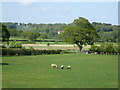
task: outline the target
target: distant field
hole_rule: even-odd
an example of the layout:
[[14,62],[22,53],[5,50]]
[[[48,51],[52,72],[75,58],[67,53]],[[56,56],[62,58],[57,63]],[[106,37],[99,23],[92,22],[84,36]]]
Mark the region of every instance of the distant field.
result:
[[[55,44],[59,44],[64,45],[62,44],[66,45],[67,44],[68,45],[68,43],[62,42],[34,42],[37,44],[48,44],[49,43],[51,45]],[[69,45],[73,45],[74,44],[69,44]]]
[[[3,74],[2,72],[3,78],[3,88],[117,88],[118,86],[118,56],[116,55],[106,55],[82,54],[60,54],[56,55],[47,55],[27,56],[17,56],[7,57],[3,57],[3,63],[6,63],[10,65],[3,65],[2,70],[3,68]],[[57,66],[63,65],[68,66],[66,65],[71,65],[72,69],[71,70],[63,69],[65,70],[57,69],[53,69],[49,66],[53,63],[55,63],[59,65]]]
[[110,42],[97,42],[93,44],[96,44],[94,45],[106,44],[112,44],[116,46],[118,46],[118,43]]
[[[23,44],[22,46],[26,48],[34,47],[32,48],[36,49],[40,49],[41,51],[41,49],[54,50],[60,49],[61,50],[68,50],[79,51],[79,50],[78,46],[77,46],[73,44],[50,44],[48,47],[47,44]],[[88,46],[83,46],[83,50],[88,50],[90,47],[90,45],[86,45]]]
[[27,40],[27,39],[19,37],[10,37],[9,41],[10,40]]

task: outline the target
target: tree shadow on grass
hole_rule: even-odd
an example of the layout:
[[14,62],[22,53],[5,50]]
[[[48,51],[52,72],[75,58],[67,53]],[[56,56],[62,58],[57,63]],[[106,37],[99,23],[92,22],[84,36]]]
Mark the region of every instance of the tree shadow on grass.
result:
[[0,63],[0,65],[9,65],[9,63]]

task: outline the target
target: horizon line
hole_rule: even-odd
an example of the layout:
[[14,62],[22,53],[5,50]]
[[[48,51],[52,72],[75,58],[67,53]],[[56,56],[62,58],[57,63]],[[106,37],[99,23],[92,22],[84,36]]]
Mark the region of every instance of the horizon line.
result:
[[[0,21],[0,23],[21,23],[26,24],[30,23],[35,24],[69,24],[71,23],[60,22],[48,23],[41,23],[43,22],[39,23],[33,22],[29,22],[25,23],[27,22],[23,22],[11,21]],[[106,24],[117,25],[119,24],[115,24],[104,22],[97,21],[99,22],[95,21],[94,21],[89,23],[93,24],[92,23],[94,22],[104,24],[105,23]]]

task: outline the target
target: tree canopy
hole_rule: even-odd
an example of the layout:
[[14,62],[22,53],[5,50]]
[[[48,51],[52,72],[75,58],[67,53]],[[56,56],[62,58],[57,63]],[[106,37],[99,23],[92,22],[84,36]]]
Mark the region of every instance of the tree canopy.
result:
[[63,40],[69,43],[75,43],[79,48],[81,52],[82,48],[82,45],[93,44],[98,37],[99,37],[95,29],[92,25],[88,20],[82,17],[78,18],[80,19],[75,19],[71,25],[70,25],[66,28],[65,29],[64,33],[62,33],[63,35],[62,36]]

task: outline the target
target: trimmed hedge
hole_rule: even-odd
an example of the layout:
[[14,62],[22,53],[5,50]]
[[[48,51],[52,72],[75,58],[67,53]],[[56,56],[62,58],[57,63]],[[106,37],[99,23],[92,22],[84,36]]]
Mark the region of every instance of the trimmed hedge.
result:
[[21,41],[22,44],[35,44],[35,42],[33,41]]
[[18,55],[16,56],[21,55],[36,55],[49,54],[59,54],[64,50],[42,50],[28,49],[9,49],[5,48],[0,50],[2,50],[2,55],[4,56],[9,55],[13,56],[14,55]]

